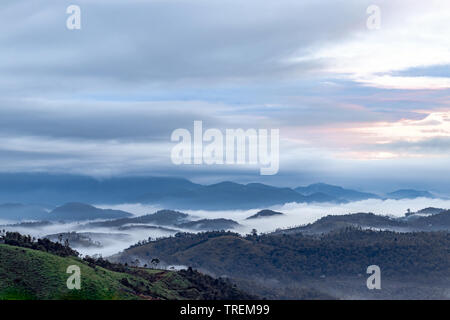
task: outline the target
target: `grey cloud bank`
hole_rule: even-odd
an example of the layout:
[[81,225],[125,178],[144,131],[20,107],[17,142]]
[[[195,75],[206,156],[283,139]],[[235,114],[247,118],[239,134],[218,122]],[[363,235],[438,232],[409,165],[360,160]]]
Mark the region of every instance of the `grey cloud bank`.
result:
[[[382,3],[382,26],[378,33],[366,29],[366,9],[373,1],[302,1],[286,0],[273,2],[249,1],[76,1],[81,9],[82,29],[70,31],[66,29],[66,9],[72,1],[5,1],[1,3],[0,28],[8,31],[0,34],[0,172],[36,171],[78,173],[99,176],[138,174],[155,174],[181,176],[204,182],[231,180],[246,182],[259,181],[279,185],[296,185],[322,181],[381,190],[388,186],[425,188],[448,192],[450,185],[441,177],[449,172],[446,137],[425,138],[417,142],[401,141],[380,145],[358,140],[358,135],[338,136],[341,128],[424,117],[423,111],[448,110],[448,90],[398,90],[377,87],[371,77],[377,72],[398,76],[446,76],[449,62],[444,56],[447,40],[432,32],[447,29],[450,24],[440,2],[402,1]],[[269,178],[259,177],[258,168],[250,166],[229,167],[205,166],[196,168],[172,165],[170,161],[170,133],[177,128],[188,128],[200,118],[207,128],[280,128],[280,169],[277,175]],[[342,157],[350,151],[360,153],[402,151],[406,156],[400,159],[366,160]],[[411,157],[418,153],[433,153],[433,157],[418,159]],[[420,27],[413,23],[420,18]]]

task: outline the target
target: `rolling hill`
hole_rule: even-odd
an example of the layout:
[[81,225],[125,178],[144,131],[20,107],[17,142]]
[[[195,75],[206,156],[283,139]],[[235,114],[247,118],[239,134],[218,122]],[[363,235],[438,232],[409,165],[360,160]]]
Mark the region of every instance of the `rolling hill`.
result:
[[34,173],[12,173],[8,174],[0,174],[0,201],[6,202],[29,203],[45,203],[55,207],[63,203],[101,203],[106,204],[135,203],[139,202],[160,205],[164,207],[179,209],[203,209],[207,210],[226,209],[244,209],[262,207],[290,202],[334,202],[339,201],[334,197],[321,193],[304,196],[289,188],[275,187],[258,183],[242,184],[230,182],[222,182],[210,185],[203,185],[194,183],[186,179],[170,177],[123,177],[96,179],[87,176]]
[[[238,285],[245,283],[247,288],[253,288],[253,293],[260,295],[265,291],[275,295],[281,291],[285,298],[298,299],[294,289],[289,293],[283,292],[284,288],[309,288],[338,298],[391,299],[445,298],[450,284],[450,254],[448,250],[450,243],[449,233],[402,233],[362,230],[347,228],[319,237],[299,234],[259,235],[242,236],[229,232],[213,232],[194,234],[182,234],[144,244],[131,247],[115,258],[119,261],[124,262],[137,258],[144,259],[148,256],[157,256],[166,263],[191,265],[216,275],[223,275],[233,278]],[[366,279],[364,275],[368,266],[375,264],[381,267],[383,276],[383,290],[372,292],[366,288]]]
[[160,210],[155,213],[131,218],[125,218],[96,222],[92,222],[86,225],[88,227],[112,227],[119,228],[119,230],[123,230],[133,228],[154,228],[156,227],[151,225],[164,226],[168,226],[178,228],[196,230],[223,230],[232,229],[239,226],[238,223],[230,219],[218,218],[220,219],[210,219],[192,220],[192,217],[187,214],[181,212],[170,210]]
[[411,229],[407,222],[397,219],[384,216],[376,215],[372,213],[355,213],[357,214],[337,215],[330,215],[323,217],[316,221],[307,225],[298,227],[291,228],[274,232],[273,234],[291,234],[295,233],[312,234],[322,234],[350,227],[393,230],[398,231],[411,231]]
[[[72,256],[63,257],[46,252],[10,245],[0,244],[0,300],[18,299],[23,300],[145,300],[162,299],[166,300],[203,299],[249,299],[254,297],[240,291],[224,280],[217,280],[193,270],[171,271],[123,266],[117,265],[113,268],[122,268],[122,271],[115,271],[108,269],[113,265],[104,261],[104,267],[94,264],[92,259],[88,261]],[[68,290],[66,283],[69,276],[66,272],[69,265],[79,266],[81,271],[81,290]]]
[[[450,231],[450,210],[445,210],[436,214],[423,215],[415,213],[410,214],[404,217],[396,218],[386,216],[376,215],[372,213],[360,213],[341,215],[330,215],[323,217],[312,223],[302,226],[278,230],[272,234],[292,234],[299,233],[312,235],[325,234],[330,232],[352,227],[364,229],[387,230],[399,232],[445,231]],[[436,212],[431,207],[417,212]]]

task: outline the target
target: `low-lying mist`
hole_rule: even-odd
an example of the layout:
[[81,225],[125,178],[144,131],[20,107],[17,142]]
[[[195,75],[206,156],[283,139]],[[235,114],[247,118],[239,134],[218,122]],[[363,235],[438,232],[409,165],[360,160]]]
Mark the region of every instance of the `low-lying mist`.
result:
[[[322,217],[329,215],[342,215],[362,212],[395,217],[403,217],[409,208],[413,212],[429,207],[433,207],[446,209],[450,208],[450,200],[423,198],[415,199],[391,200],[385,200],[371,199],[343,204],[329,203],[289,203],[282,205],[265,208],[259,208],[248,210],[221,210],[217,211],[199,210],[178,210],[198,219],[212,219],[223,218],[235,220],[243,226],[235,231],[244,234],[249,233],[254,227],[259,232],[269,232],[274,231],[278,228],[285,228],[302,225],[314,222]],[[137,215],[152,213],[162,208],[154,206],[148,206],[141,204],[123,204],[111,206],[103,205],[98,207],[124,210]],[[245,219],[263,209],[269,209],[284,213],[284,216],[276,216],[247,220]]]
[[[427,207],[450,208],[450,200],[419,198],[407,200],[379,200],[373,199],[344,204],[324,203],[311,204],[301,203],[288,203],[283,205],[266,208],[257,208],[250,210],[230,210],[218,211],[196,210],[177,210],[190,215],[192,220],[225,218],[234,220],[241,225],[232,231],[247,235],[253,229],[265,233],[281,228],[282,229],[311,223],[327,215],[342,215],[352,213],[367,212],[395,217],[403,217],[409,208],[413,212]],[[72,244],[74,248],[84,255],[100,254],[104,256],[109,256],[125,249],[139,241],[144,240],[170,236],[178,231],[195,232],[191,230],[181,229],[171,226],[167,226],[175,231],[159,229],[145,229],[119,230],[115,228],[89,226],[87,221],[70,223],[54,223],[46,225],[28,227],[20,226],[8,226],[6,229],[24,234],[29,234],[35,237],[43,237],[50,234],[68,232],[87,233],[92,240],[100,242],[102,246],[78,247]],[[177,209],[175,208],[162,208],[154,205],[134,204],[108,205],[103,204],[96,207],[124,210],[138,216],[153,213],[161,209]],[[284,215],[267,217],[247,220],[249,216],[253,215],[262,209],[270,209],[284,213]]]

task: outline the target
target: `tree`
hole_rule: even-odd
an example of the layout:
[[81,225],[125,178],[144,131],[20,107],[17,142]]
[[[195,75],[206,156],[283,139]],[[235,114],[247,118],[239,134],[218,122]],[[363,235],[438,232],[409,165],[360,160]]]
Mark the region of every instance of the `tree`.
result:
[[160,262],[161,261],[157,258],[153,258],[151,261],[151,262],[154,266],[156,269],[157,266]]

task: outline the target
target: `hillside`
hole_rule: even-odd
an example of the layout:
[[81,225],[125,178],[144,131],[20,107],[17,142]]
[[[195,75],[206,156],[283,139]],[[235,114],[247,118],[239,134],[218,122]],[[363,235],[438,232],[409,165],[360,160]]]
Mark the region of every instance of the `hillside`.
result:
[[[323,234],[351,227],[367,229],[387,230],[401,232],[439,231],[450,231],[450,210],[446,210],[436,214],[425,215],[418,213],[411,213],[405,217],[395,218],[386,216],[376,215],[372,213],[360,213],[341,215],[330,215],[323,217],[312,223],[302,226],[277,230],[272,234],[292,234],[299,233],[313,235]],[[437,211],[428,208],[424,211]]]
[[[147,256],[157,256],[166,263],[190,265],[216,275],[225,275],[233,278],[241,287],[240,279],[269,287],[271,282],[279,284],[271,287],[272,292],[289,285],[306,286],[339,298],[352,291],[357,297],[372,298],[416,298],[430,296],[444,297],[446,291],[438,290],[439,286],[448,286],[450,281],[450,233],[402,233],[366,231],[351,228],[319,237],[313,237],[296,234],[249,236],[243,237],[231,232],[210,232],[198,234],[178,234],[174,237],[159,240],[125,250],[117,259],[122,262],[128,261],[131,257],[145,260]],[[367,267],[373,263],[382,267],[386,288],[378,297],[371,296],[365,287],[364,276]],[[299,298],[292,293],[288,298]]]
[[150,203],[157,201],[157,203],[178,208],[201,209],[209,210],[228,209],[248,209],[263,206],[267,206],[289,202],[308,202],[307,198],[288,188],[279,188],[261,184],[254,183],[245,185],[232,182],[222,182],[216,184],[203,186],[193,190],[169,194],[159,199],[153,197],[149,198],[145,195],[137,199],[141,202]]
[[330,215],[323,217],[316,221],[307,225],[298,227],[290,228],[282,230],[277,230],[272,234],[292,234],[296,233],[311,234],[321,234],[346,228],[351,227],[394,230],[410,231],[413,228],[405,221],[384,216],[376,215],[372,213],[355,213],[357,214],[335,215]]
[[188,214],[182,213],[177,211],[167,210],[160,210],[152,214],[149,214],[137,217],[129,218],[123,218],[106,221],[94,222],[88,224],[88,226],[97,227],[119,227],[130,224],[152,224],[166,226],[173,226],[182,223],[190,221]]
[[[114,268],[123,268],[121,272],[113,271],[95,264],[95,260],[86,261],[73,256],[63,257],[46,252],[15,246],[0,244],[0,300],[11,299],[27,299],[50,300],[70,299],[83,300],[87,299],[103,300],[168,299],[248,299],[253,297],[238,290],[228,282],[212,278],[192,270],[172,271],[158,270],[143,268],[134,268],[118,265]],[[70,275],[66,273],[67,267],[71,265],[78,265],[81,270],[81,290],[67,290],[66,281]],[[111,264],[105,264],[106,268]]]

